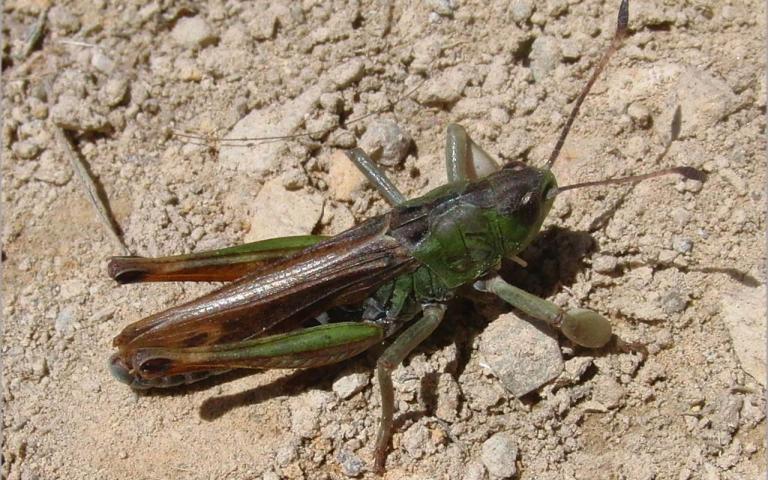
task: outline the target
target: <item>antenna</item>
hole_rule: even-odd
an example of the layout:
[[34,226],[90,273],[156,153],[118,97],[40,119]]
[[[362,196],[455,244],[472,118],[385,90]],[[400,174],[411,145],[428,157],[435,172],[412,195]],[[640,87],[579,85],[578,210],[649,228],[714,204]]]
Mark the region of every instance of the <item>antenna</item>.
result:
[[612,185],[628,183],[636,183],[648,179],[671,174],[678,174],[687,178],[701,181],[705,181],[705,175],[700,171],[692,167],[682,166],[672,167],[650,173],[625,177],[619,178],[591,181],[564,186],[556,188],[557,194],[568,190],[603,185]]
[[583,102],[600,74],[604,69],[612,55],[618,50],[628,34],[628,19],[629,15],[628,0],[622,0],[619,11],[616,31],[610,45],[603,55],[585,86],[578,97],[554,148],[550,155],[545,168],[551,170],[561,150]]

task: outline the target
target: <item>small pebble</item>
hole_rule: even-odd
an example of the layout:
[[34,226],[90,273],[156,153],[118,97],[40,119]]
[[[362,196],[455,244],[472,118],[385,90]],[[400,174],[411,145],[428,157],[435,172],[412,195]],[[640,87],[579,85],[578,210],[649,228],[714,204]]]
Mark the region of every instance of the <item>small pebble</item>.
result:
[[675,207],[671,212],[671,216],[672,218],[678,226],[683,227],[689,223],[692,217],[692,213],[684,208],[680,207]]
[[602,255],[595,258],[592,263],[592,269],[596,272],[605,274],[606,273],[610,273],[615,271],[617,267],[618,263],[618,259],[616,257],[609,255]]
[[246,241],[254,241],[279,236],[302,235],[310,234],[321,218],[323,207],[323,199],[319,194],[302,191],[288,191],[282,184],[282,180],[278,178],[267,182],[262,188],[250,206],[251,216],[251,229],[246,236]]
[[672,289],[662,298],[662,311],[667,314],[674,314],[683,312],[686,308],[689,300],[688,295],[676,289]]
[[516,461],[518,454],[518,450],[515,442],[513,433],[509,432],[499,432],[494,435],[484,442],[482,446],[481,460],[483,464],[492,476],[499,478],[510,478],[516,475]]
[[341,450],[336,457],[337,461],[341,464],[344,474],[349,477],[356,477],[361,475],[366,465],[365,461],[355,454],[346,450]]
[[338,113],[341,111],[343,104],[343,98],[339,92],[335,92],[331,93],[324,93],[320,95],[319,102],[322,108],[327,111],[331,113]]
[[28,101],[29,108],[32,115],[34,118],[42,120],[48,117],[48,108],[47,104],[43,101],[39,99],[34,97],[30,97]]
[[112,59],[99,49],[96,49],[91,58],[91,65],[102,73],[109,74],[113,72],[115,68],[115,63]]
[[367,181],[364,175],[360,172],[343,151],[339,150],[333,152],[329,159],[329,167],[328,184],[331,195],[334,199],[344,201],[352,201],[357,198],[364,188]]
[[738,195],[743,196],[747,194],[747,189],[746,182],[743,177],[730,168],[722,168],[719,173],[727,182],[731,185]]
[[63,6],[57,5],[50,9],[47,15],[47,20],[54,30],[60,31],[65,34],[69,34],[77,32],[81,26],[79,18],[73,14]]
[[384,166],[395,166],[400,164],[404,160],[407,155],[412,143],[412,139],[408,133],[401,129],[398,124],[390,120],[375,121],[369,125],[360,142],[361,146],[369,155],[373,155],[377,150],[381,149],[380,156],[377,161]]
[[15,154],[20,158],[25,159],[30,159],[34,158],[39,154],[41,149],[39,145],[31,141],[27,140],[22,140],[14,143],[12,149]]
[[103,87],[101,96],[105,104],[111,107],[117,106],[125,100],[128,90],[128,82],[126,78],[122,77],[114,77],[109,79]]
[[633,123],[640,128],[645,129],[649,128],[651,125],[651,114],[647,107],[640,103],[636,102],[630,104],[627,110],[627,113],[630,117]]
[[576,39],[571,38],[563,41],[561,45],[562,54],[563,58],[569,61],[575,61],[581,58],[582,54],[582,44]]
[[74,314],[70,309],[65,308],[60,311],[55,320],[54,325],[55,331],[60,335],[65,335],[69,333],[72,329],[72,325],[74,321]]
[[32,363],[32,372],[33,376],[37,379],[41,379],[48,375],[49,371],[46,358],[45,357],[41,357]]
[[334,69],[329,76],[339,90],[349,86],[363,77],[365,73],[365,64],[360,58],[355,58]]
[[351,397],[364,389],[369,384],[370,380],[369,374],[362,372],[349,372],[341,375],[335,380],[332,386],[333,391],[342,399],[346,399]]
[[402,436],[402,443],[405,450],[411,458],[417,459],[423,456],[426,450],[433,450],[428,447],[430,446],[434,447],[430,441],[430,432],[426,425],[422,422],[418,422],[407,429]]
[[315,436],[319,423],[320,416],[323,412],[329,399],[330,393],[317,390],[312,390],[299,396],[290,398],[289,405],[291,416],[291,432],[301,438],[311,438]]
[[659,252],[658,259],[658,263],[661,265],[669,265],[678,257],[679,253],[673,250],[665,249]]
[[459,386],[451,374],[443,373],[438,380],[437,393],[437,404],[435,410],[436,417],[449,422],[455,421],[458,417],[458,412],[461,399],[461,391]]
[[275,32],[278,19],[276,13],[269,9],[266,11],[255,17],[253,21],[249,25],[251,34],[255,40],[260,41],[266,40],[272,38]]
[[427,0],[427,4],[431,10],[441,16],[448,17],[452,17],[457,7],[455,0]]
[[466,466],[461,480],[484,480],[486,471],[482,463],[475,461],[470,461]]
[[558,41],[554,38],[547,35],[536,37],[531,48],[530,59],[530,68],[534,78],[538,82],[542,81],[551,71],[555,69],[560,62],[562,57],[562,53]]
[[457,66],[446,70],[438,76],[427,81],[425,86],[419,89],[416,96],[418,102],[425,105],[450,105],[456,102],[461,98],[466,87],[470,79],[470,75],[466,69],[461,66]]
[[620,406],[625,395],[625,391],[624,387],[611,377],[606,375],[600,375],[596,380],[593,388],[592,399],[598,402],[609,409],[614,409]]
[[84,102],[83,99],[71,94],[65,93],[60,96],[57,102],[51,109],[51,116],[54,122],[61,127],[66,129],[84,132],[105,131],[109,131],[109,122],[105,116],[95,112],[89,104]]
[[178,20],[171,33],[173,40],[181,46],[189,48],[200,47],[205,47],[215,42],[217,38],[209,25],[203,18],[197,16],[195,17],[183,17]]
[[673,249],[682,254],[689,253],[692,249],[693,245],[693,241],[691,239],[684,237],[679,237],[673,240]]
[[526,0],[516,0],[512,2],[511,9],[511,14],[512,18],[516,23],[520,24],[528,21],[533,13],[534,9],[534,3],[530,1]]

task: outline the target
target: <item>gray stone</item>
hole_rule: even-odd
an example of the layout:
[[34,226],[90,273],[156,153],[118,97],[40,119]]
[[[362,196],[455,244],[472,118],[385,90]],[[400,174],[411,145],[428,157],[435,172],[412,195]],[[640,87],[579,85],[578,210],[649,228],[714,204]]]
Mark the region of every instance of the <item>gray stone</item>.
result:
[[418,102],[425,105],[447,105],[452,104],[460,99],[469,81],[469,74],[461,65],[447,70],[438,76],[427,81],[426,84],[417,91],[416,96]]
[[551,36],[543,35],[534,40],[531,50],[530,59],[531,59],[530,66],[535,81],[540,82],[553,70],[557,67],[561,60],[562,54],[558,41]]
[[513,20],[519,24],[523,23],[528,21],[533,13],[534,9],[534,3],[530,1],[526,0],[514,0],[511,5],[510,11]]
[[673,240],[673,248],[678,252],[682,254],[688,253],[692,250],[693,246],[693,241],[686,237],[678,237]]
[[370,382],[370,375],[366,372],[353,372],[342,373],[334,382],[332,386],[333,391],[342,399],[346,399],[351,397],[364,389]]
[[287,191],[282,184],[282,180],[278,178],[266,183],[262,188],[251,205],[251,229],[246,236],[246,241],[254,241],[274,237],[310,234],[321,218],[324,200],[318,193],[309,193],[305,191]]
[[517,446],[512,432],[498,432],[483,443],[481,457],[482,462],[492,476],[496,478],[510,478],[516,475],[516,461],[518,454]]
[[356,477],[362,474],[366,465],[365,461],[355,454],[346,450],[341,450],[337,456],[337,461],[341,464],[344,474],[349,477]]
[[605,274],[606,273],[610,273],[615,271],[618,264],[618,260],[616,257],[609,255],[600,255],[593,260],[592,265],[592,269],[596,272]]
[[96,49],[93,54],[91,58],[91,65],[102,73],[109,74],[113,72],[115,68],[115,62],[101,50]]
[[126,98],[128,90],[128,80],[124,77],[114,77],[107,80],[107,81],[102,89],[101,94],[102,101],[108,106],[113,107],[122,103]]
[[441,16],[452,17],[457,7],[455,0],[427,0],[427,4],[431,10]]
[[689,300],[689,295],[678,288],[671,288],[661,299],[661,307],[663,312],[669,315],[683,312],[687,307]]
[[559,375],[563,369],[563,362],[559,345],[555,336],[550,332],[545,331],[546,326],[525,321],[513,313],[508,313],[501,316],[485,329],[480,339],[479,352],[482,359],[499,379],[506,389],[518,398],[539,388]]
[[50,9],[47,15],[47,19],[49,23],[53,28],[53,29],[61,32],[65,34],[71,34],[77,32],[80,28],[81,24],[79,18],[64,7],[60,5],[56,5]]
[[400,164],[406,157],[412,143],[412,139],[409,134],[400,128],[398,124],[390,120],[382,120],[374,122],[368,126],[360,142],[361,147],[371,156],[380,149],[380,155],[377,159],[380,164],[387,166],[395,166]]
[[65,308],[59,312],[54,322],[54,326],[56,333],[63,336],[68,334],[72,331],[74,319],[74,314],[71,309]]

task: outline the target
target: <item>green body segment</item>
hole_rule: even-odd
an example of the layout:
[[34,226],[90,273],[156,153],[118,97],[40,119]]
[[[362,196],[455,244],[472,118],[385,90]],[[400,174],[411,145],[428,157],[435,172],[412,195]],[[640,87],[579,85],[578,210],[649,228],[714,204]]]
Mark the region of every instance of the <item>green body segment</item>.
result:
[[[545,189],[557,188],[554,176],[548,171],[540,171],[542,179],[538,182],[539,190],[526,192],[529,203],[535,197],[540,200],[533,216],[521,209],[504,209],[502,205],[487,205],[467,191],[468,182],[461,182],[445,186],[409,203],[410,206],[442,198],[441,204],[446,207],[434,209],[430,214],[427,233],[411,253],[434,274],[442,289],[453,289],[470,282],[499,267],[502,258],[516,255],[527,247],[539,231],[554,201],[545,197]],[[488,191],[495,192],[495,177],[490,177]]]
[[[418,198],[403,203],[393,210],[393,219],[401,219],[401,224],[395,224],[387,234],[411,246],[410,253],[421,263],[417,269],[381,286],[372,297],[393,328],[387,330],[388,337],[417,312],[421,305],[444,301],[453,295],[453,290],[462,285],[470,283],[498,269],[502,258],[516,255],[528,246],[539,231],[555,197],[546,194],[557,187],[554,177],[550,171],[513,165],[480,181],[460,181],[439,187]],[[418,224],[418,235],[413,234],[414,224]],[[376,320],[380,318],[368,316],[367,320]]]

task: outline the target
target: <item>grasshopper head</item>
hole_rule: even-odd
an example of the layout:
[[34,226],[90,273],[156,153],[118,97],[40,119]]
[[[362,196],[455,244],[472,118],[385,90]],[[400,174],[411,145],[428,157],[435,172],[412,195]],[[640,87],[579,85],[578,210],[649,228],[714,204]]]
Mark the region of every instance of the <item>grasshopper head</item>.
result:
[[506,249],[506,254],[515,255],[529,244],[537,234],[550,210],[558,191],[556,179],[549,169],[543,169],[529,166],[521,162],[512,162],[507,164],[498,172],[490,180],[495,197],[495,204],[501,216],[500,227]]

